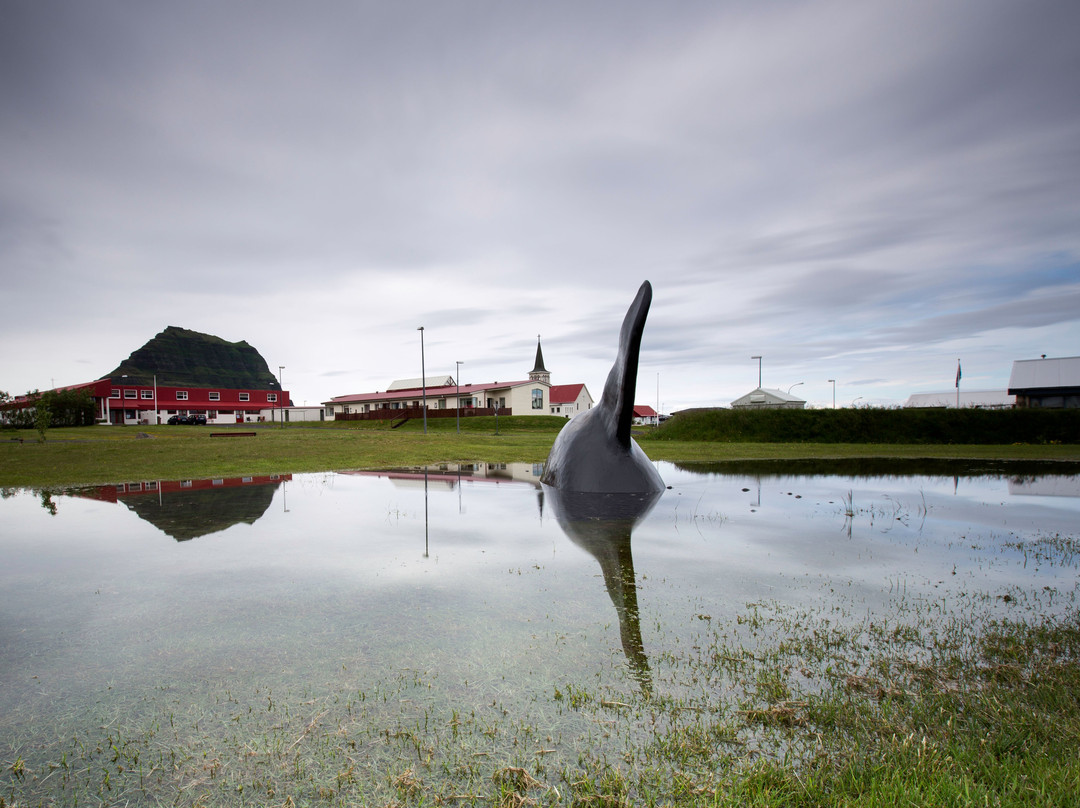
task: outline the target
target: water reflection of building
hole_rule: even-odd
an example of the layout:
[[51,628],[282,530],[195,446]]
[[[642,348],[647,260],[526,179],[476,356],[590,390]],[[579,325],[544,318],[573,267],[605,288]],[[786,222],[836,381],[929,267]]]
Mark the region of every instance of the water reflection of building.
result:
[[291,473],[191,480],[134,482],[74,489],[65,493],[92,499],[122,504],[138,516],[178,541],[184,541],[224,530],[236,524],[252,524],[264,515],[281,483],[292,479]]
[[540,488],[540,477],[543,472],[543,463],[446,463],[423,467],[397,469],[345,471],[340,473],[355,476],[381,477],[403,486],[414,484],[440,485],[452,489],[462,482],[509,482],[530,484],[535,487]]
[[1009,478],[1008,487],[1010,495],[1029,495],[1080,498],[1080,476],[1064,476],[1053,475],[1049,476],[1025,476]]

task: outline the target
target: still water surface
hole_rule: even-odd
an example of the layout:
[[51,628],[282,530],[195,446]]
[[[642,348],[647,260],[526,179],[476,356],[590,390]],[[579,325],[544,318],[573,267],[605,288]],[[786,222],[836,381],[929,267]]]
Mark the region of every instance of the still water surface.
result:
[[540,466],[505,464],[390,472],[304,474],[200,481],[148,482],[56,492],[6,491],[0,505],[0,737],[13,757],[116,721],[161,721],[166,711],[193,710],[213,724],[228,702],[251,704],[269,697],[323,699],[329,694],[375,692],[409,672],[431,703],[465,710],[487,705],[537,714],[564,683],[601,681],[630,692],[653,687],[658,656],[676,644],[691,641],[702,620],[731,620],[756,603],[836,613],[835,620],[885,620],[913,604],[928,604],[945,615],[978,597],[1004,613],[1038,592],[1043,613],[1072,604],[1080,561],[1071,550],[1080,536],[1080,478],[1071,467],[888,466],[892,472],[779,464],[739,467],[658,467],[669,488],[655,502],[630,503],[638,519],[596,520],[539,486]]

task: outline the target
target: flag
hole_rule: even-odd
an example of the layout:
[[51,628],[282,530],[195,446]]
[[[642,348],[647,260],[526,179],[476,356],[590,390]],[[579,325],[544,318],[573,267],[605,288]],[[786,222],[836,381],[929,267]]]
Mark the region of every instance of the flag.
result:
[[958,359],[958,364],[955,383],[956,388],[958,388],[962,376],[961,369],[960,361]]

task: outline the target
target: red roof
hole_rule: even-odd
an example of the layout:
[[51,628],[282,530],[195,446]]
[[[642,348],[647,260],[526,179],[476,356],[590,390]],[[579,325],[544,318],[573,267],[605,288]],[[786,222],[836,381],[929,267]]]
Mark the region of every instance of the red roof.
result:
[[[475,392],[480,392],[505,389],[536,383],[530,380],[502,382],[496,382],[485,384],[474,384],[454,386],[427,387],[426,392],[427,398],[455,395],[470,395]],[[378,401],[385,401],[414,399],[422,395],[422,387],[398,390],[370,393],[354,394],[335,397],[324,403],[332,403],[336,404]]]
[[635,405],[633,409],[633,415],[636,417],[653,417],[657,415],[656,411],[650,405]]
[[585,385],[579,382],[578,384],[552,385],[549,392],[549,401],[553,405],[575,402]]

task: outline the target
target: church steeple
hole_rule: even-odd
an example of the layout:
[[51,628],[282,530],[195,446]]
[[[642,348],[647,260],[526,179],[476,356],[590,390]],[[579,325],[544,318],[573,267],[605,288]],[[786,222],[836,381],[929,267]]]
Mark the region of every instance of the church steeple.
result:
[[550,384],[550,372],[545,368],[540,341],[540,336],[538,333],[538,338],[535,363],[532,370],[529,374],[529,379],[533,381],[538,381]]

